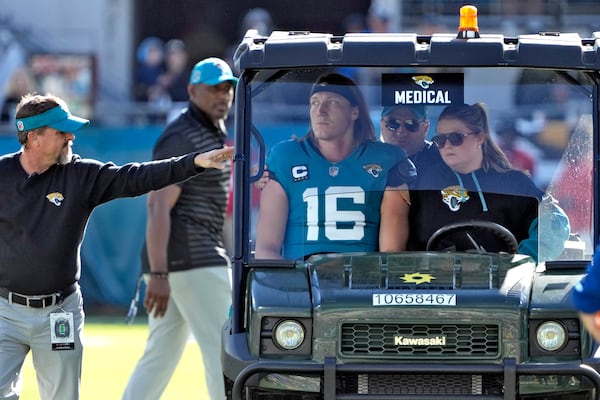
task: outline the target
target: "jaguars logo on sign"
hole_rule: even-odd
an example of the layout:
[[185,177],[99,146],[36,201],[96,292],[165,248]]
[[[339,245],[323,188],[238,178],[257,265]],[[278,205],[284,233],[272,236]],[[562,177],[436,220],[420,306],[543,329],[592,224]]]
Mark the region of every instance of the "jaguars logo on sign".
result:
[[428,89],[434,82],[433,78],[431,76],[425,75],[420,75],[416,76],[411,77],[415,83],[424,89]]

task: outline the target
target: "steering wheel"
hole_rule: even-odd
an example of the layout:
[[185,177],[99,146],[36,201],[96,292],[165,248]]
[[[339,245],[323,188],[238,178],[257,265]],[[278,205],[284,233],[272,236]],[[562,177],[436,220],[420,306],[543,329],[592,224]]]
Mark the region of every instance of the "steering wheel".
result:
[[[435,232],[432,235],[428,241],[426,248],[427,251],[435,249],[443,239],[454,233],[463,232],[474,230],[486,231],[491,233],[497,238],[501,240],[509,253],[518,253],[518,243],[514,235],[508,229],[501,225],[494,222],[482,220],[471,220],[469,221],[464,221],[448,224],[440,228]],[[479,250],[483,249],[473,240],[473,247]],[[470,239],[474,239],[470,236],[469,234]]]

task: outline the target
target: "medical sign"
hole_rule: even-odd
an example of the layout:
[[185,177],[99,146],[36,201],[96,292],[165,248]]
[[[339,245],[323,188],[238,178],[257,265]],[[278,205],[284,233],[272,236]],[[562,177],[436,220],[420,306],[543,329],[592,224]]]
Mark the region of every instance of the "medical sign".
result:
[[446,106],[450,104],[460,104],[464,103],[464,78],[462,74],[458,73],[434,73],[430,74],[382,74],[382,106],[409,105],[420,105],[431,106],[435,105]]

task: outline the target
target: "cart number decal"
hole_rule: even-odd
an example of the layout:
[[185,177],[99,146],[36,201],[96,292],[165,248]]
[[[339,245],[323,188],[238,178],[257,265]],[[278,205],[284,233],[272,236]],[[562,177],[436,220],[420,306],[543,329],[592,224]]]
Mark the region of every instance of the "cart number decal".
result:
[[442,294],[420,293],[403,293],[401,294],[373,294],[372,300],[374,306],[451,306],[456,306],[456,294]]

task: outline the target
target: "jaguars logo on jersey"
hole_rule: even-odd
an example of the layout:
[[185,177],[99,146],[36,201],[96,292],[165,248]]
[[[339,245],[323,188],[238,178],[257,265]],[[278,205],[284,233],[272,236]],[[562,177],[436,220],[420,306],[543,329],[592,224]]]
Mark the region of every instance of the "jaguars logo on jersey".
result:
[[380,165],[376,164],[368,164],[363,166],[363,169],[371,175],[376,178],[379,177],[383,169]]
[[61,206],[64,199],[64,196],[59,192],[55,192],[48,194],[46,197],[48,201],[54,205],[59,207]]
[[470,197],[468,191],[464,190],[460,186],[454,185],[441,190],[442,197],[442,201],[449,206],[450,211],[459,211],[461,203],[468,201]]

